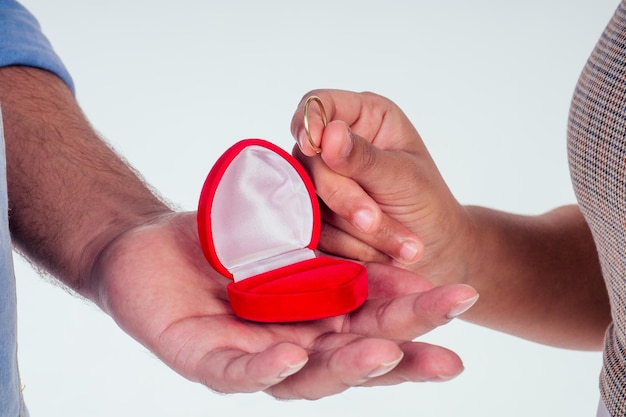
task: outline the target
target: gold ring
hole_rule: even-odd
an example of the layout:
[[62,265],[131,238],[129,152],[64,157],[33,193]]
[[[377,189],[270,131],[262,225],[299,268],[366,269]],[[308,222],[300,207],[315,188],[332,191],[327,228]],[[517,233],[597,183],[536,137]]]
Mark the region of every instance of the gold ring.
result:
[[313,140],[310,133],[308,121],[308,111],[310,103],[313,101],[317,102],[321,112],[322,121],[325,128],[327,125],[327,118],[324,106],[320,98],[316,96],[311,96],[305,101],[304,116],[304,127],[307,138],[311,146],[315,152],[319,154],[322,150]]

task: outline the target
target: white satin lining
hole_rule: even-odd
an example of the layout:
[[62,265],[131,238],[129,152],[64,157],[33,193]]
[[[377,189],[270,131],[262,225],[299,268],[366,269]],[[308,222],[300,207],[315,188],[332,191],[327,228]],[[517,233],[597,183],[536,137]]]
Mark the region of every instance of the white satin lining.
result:
[[268,149],[257,145],[244,148],[233,160],[225,172],[216,190],[211,213],[211,220],[215,250],[221,263],[231,272],[237,281],[290,264],[315,257],[314,251],[305,247],[310,243],[313,226],[313,214],[312,203],[307,188],[296,170],[283,157]]

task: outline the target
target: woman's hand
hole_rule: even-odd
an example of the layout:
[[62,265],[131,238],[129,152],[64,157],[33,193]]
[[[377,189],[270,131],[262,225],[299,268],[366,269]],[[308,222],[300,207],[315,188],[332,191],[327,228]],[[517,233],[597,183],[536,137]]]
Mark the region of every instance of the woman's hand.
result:
[[[464,274],[463,259],[458,255],[468,253],[458,245],[471,241],[461,237],[469,231],[470,223],[465,211],[449,191],[419,134],[401,110],[390,100],[372,93],[358,93],[336,90],[317,90],[307,94],[298,107],[292,119],[292,132],[299,145],[293,152],[310,174],[323,204],[325,226],[320,244],[320,249],[350,258],[407,265],[420,268],[420,272],[436,282],[462,282]],[[318,157],[307,137],[304,125],[304,109],[306,97],[319,96],[327,112],[328,125],[324,128],[319,106],[312,105],[309,109],[308,122],[311,138],[322,150]],[[432,263],[436,259],[438,263],[435,267]]]

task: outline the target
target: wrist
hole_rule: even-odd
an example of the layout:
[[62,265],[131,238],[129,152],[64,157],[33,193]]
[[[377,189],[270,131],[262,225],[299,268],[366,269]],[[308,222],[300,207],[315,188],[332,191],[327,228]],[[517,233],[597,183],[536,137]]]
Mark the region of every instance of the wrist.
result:
[[454,201],[454,206],[446,210],[437,211],[439,218],[432,223],[437,230],[426,231],[422,230],[419,235],[425,246],[424,254],[419,261],[409,266],[413,271],[424,276],[436,285],[461,284],[469,284],[472,269],[475,265],[475,258],[478,236],[480,229],[473,207],[465,207]]
[[15,245],[31,262],[83,296],[90,297],[89,272],[99,252],[125,230],[144,223],[169,210],[136,174],[95,132],[85,117],[68,87],[55,75],[35,68],[7,67],[0,70],[0,99],[3,109],[11,234]]
[[100,305],[103,283],[99,280],[102,275],[99,271],[103,268],[103,261],[115,246],[135,231],[156,223],[172,215],[173,211],[163,205],[153,204],[144,207],[144,213],[126,213],[122,216],[113,216],[105,223],[99,225],[99,229],[85,245],[78,261],[77,273],[76,277],[59,277],[71,286],[80,295]]

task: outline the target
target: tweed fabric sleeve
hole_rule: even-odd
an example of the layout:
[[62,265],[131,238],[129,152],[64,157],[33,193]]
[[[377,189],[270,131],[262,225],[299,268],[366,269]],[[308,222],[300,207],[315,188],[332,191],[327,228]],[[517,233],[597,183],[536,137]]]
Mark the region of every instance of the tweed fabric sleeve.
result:
[[568,155],[573,186],[580,206],[592,231],[598,252],[611,304],[613,321],[606,333],[603,357],[603,366],[600,376],[600,393],[607,408],[613,417],[626,416],[626,0],[623,0],[602,35],[583,70],[573,96],[568,125]]
[[73,81],[68,71],[53,49],[47,38],[43,35],[39,23],[32,14],[16,1],[12,0],[0,0],[0,67],[12,65],[20,65],[34,67],[50,71],[58,76],[74,91]]

